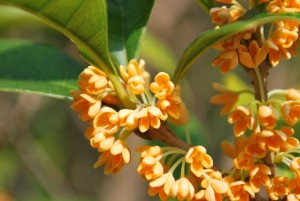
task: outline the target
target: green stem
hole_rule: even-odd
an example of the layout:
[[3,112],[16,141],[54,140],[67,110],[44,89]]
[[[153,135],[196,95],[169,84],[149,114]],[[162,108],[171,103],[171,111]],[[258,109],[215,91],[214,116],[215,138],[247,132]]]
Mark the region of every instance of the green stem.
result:
[[254,69],[257,79],[259,87],[259,91],[261,99],[260,101],[263,103],[265,103],[266,97],[265,98],[264,87],[262,78],[259,68],[254,68]]

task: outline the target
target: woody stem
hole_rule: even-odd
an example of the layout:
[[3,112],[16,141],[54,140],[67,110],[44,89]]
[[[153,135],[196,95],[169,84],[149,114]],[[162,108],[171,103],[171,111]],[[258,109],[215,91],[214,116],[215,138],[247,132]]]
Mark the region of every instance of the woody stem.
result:
[[177,135],[173,133],[169,127],[165,124],[162,124],[159,129],[155,129],[151,127],[147,132],[143,133],[139,131],[139,129],[138,128],[135,132],[138,136],[148,140],[157,140],[163,142],[169,146],[174,147],[181,148],[179,149],[187,150],[189,149],[189,145],[178,137]]

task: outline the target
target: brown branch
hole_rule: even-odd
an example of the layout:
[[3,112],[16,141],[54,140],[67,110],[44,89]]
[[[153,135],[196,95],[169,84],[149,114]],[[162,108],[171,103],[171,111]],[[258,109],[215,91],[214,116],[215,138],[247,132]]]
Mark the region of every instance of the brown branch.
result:
[[151,140],[158,140],[163,142],[169,146],[174,147],[180,148],[184,150],[188,150],[189,149],[189,145],[178,137],[177,135],[173,133],[171,129],[165,124],[162,124],[159,129],[157,129],[150,127],[150,129],[144,133],[141,132],[137,129],[135,132],[138,136],[144,139]]

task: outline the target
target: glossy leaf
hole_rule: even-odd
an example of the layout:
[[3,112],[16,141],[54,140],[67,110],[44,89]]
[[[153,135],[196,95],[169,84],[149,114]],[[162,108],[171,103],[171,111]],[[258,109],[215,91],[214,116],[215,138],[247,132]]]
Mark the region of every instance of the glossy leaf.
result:
[[215,1],[213,0],[195,0],[199,5],[201,8],[207,12],[209,12],[211,8],[216,6],[215,3]]
[[38,17],[54,28],[63,33],[73,41],[77,46],[83,57],[91,64],[104,70],[113,84],[116,92],[122,104],[128,108],[134,108],[135,106],[128,97],[124,88],[121,83],[113,63],[111,60],[110,54],[108,50],[108,37],[107,14],[106,0],[34,0],[36,1],[28,0],[0,0],[0,4],[15,6],[27,11]]
[[207,31],[199,35],[186,49],[182,55],[180,59],[174,74],[173,81],[177,84],[180,80],[188,71],[197,60],[204,52],[210,48],[216,43],[229,37],[240,32],[256,27],[256,26],[280,20],[296,20],[300,21],[300,13],[291,13],[275,14],[269,13],[265,11],[265,7],[259,7],[259,8],[251,10],[239,21],[232,23],[226,25],[217,30],[213,30]]
[[77,79],[78,75],[83,69],[82,65],[77,62],[60,50],[47,46],[32,43],[27,41],[5,40],[0,40],[0,90],[3,91],[39,94],[62,99],[71,99],[69,92],[72,90],[77,89]]
[[51,26],[63,33],[73,41],[78,47],[86,59],[95,65],[105,70],[107,73],[114,72],[114,68],[111,63],[108,51],[107,22],[107,17],[106,4],[105,0],[34,0],[36,1],[28,0],[0,0],[0,4],[16,6],[37,16]]
[[140,41],[142,36],[150,14],[154,1],[155,0],[107,0],[108,13],[109,47],[110,51],[112,54],[117,65],[122,64],[127,64],[130,59],[136,58],[139,47]]

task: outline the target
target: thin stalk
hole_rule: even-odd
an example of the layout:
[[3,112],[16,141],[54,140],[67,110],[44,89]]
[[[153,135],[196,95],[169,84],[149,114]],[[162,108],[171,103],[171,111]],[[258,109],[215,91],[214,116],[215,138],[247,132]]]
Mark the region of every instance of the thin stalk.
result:
[[263,82],[261,74],[259,68],[254,68],[254,69],[257,79],[259,87],[259,91],[261,99],[260,101],[263,103],[265,103],[266,98],[264,92]]

